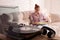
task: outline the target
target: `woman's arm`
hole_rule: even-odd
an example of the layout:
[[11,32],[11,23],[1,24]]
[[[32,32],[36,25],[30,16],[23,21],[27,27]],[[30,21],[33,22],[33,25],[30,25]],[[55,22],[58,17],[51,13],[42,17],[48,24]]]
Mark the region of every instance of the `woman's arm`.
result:
[[32,24],[34,20],[32,15],[29,15],[30,24]]
[[48,22],[48,17],[47,17],[42,14],[40,15],[42,18],[43,23],[44,22]]

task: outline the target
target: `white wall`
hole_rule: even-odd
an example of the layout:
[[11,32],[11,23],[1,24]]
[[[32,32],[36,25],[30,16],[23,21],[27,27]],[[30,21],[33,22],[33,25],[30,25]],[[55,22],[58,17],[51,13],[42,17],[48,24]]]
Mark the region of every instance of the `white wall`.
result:
[[30,0],[30,3],[31,7],[29,8],[34,9],[35,4],[38,4],[41,8],[42,10],[44,7],[44,0]]
[[48,9],[49,12],[52,13],[60,14],[60,0],[45,0],[45,8]]
[[22,11],[33,10],[34,8],[34,6],[36,3],[40,5],[42,9],[43,7],[44,9],[44,0],[0,0],[0,6],[4,5],[7,6],[19,6],[19,10]]
[[0,6],[19,6],[20,11],[24,10],[28,10],[29,8],[29,0],[24,1],[26,0],[0,0]]
[[2,5],[7,6],[19,6],[19,10],[22,11],[33,10],[34,8],[34,6],[36,3],[41,6],[42,9],[44,9],[44,8],[48,10],[49,12],[54,13],[60,13],[60,0],[0,0],[0,6],[4,6]]
[[44,4],[46,9],[50,12],[51,0],[45,0],[44,3],[46,4]]
[[60,0],[51,0],[51,11],[52,13],[56,13],[60,14]]

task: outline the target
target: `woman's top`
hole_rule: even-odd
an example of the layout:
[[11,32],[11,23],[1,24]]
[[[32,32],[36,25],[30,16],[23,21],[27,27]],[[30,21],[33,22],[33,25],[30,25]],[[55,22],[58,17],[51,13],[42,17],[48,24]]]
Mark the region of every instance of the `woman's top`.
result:
[[46,18],[41,14],[43,13],[39,13],[37,14],[33,13],[29,16],[30,22],[30,23],[41,22],[46,22]]

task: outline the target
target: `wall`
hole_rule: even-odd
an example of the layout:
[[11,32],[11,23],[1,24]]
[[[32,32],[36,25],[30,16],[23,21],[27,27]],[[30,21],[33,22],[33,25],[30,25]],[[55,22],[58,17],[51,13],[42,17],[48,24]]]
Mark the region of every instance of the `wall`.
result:
[[34,4],[36,3],[40,5],[43,10],[44,8],[48,10],[49,12],[54,13],[60,13],[60,0],[0,0],[0,6],[19,6],[19,10],[22,11],[33,10],[34,8]]
[[45,8],[48,9],[49,12],[52,13],[60,15],[60,0],[45,0]]
[[44,0],[30,0],[31,4],[30,2],[31,7],[30,5],[31,10],[33,10],[36,3],[37,4],[41,7],[42,10],[44,7]]
[[33,10],[34,9],[34,5],[37,3],[38,4],[43,8],[44,8],[44,0],[0,0],[0,6],[19,6],[19,10],[22,11]]
[[51,0],[46,0],[44,1],[45,5],[44,3],[46,9],[50,12],[51,2]]
[[51,12],[54,13],[58,13],[60,16],[60,0],[51,0]]

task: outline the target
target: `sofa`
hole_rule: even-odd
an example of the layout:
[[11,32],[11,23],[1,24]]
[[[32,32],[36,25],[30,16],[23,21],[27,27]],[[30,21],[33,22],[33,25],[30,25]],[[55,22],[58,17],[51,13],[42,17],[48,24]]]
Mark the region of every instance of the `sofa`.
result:
[[[11,22],[11,23],[17,23],[17,24],[23,23],[23,24],[29,25],[30,21],[29,21],[29,15],[34,12],[33,11],[12,12],[12,13],[4,13],[7,14],[9,16],[9,22]],[[58,14],[54,14],[54,13],[48,13],[50,15],[46,16],[47,17],[49,18],[49,23],[48,23],[49,27],[50,27],[56,31],[57,35],[59,35],[60,36],[60,29],[59,28],[60,28],[60,16]],[[0,25],[2,21],[0,20]],[[5,25],[5,26],[9,26],[9,25]],[[4,26],[3,27],[4,27]],[[1,27],[0,27],[1,28]],[[2,29],[1,30],[2,30]],[[2,32],[2,31],[1,32]]]

